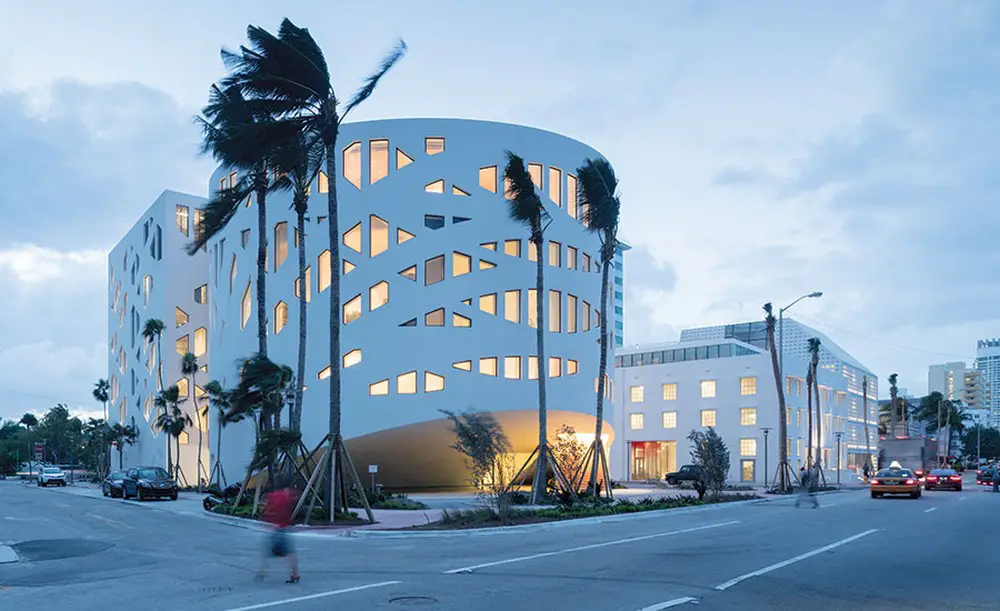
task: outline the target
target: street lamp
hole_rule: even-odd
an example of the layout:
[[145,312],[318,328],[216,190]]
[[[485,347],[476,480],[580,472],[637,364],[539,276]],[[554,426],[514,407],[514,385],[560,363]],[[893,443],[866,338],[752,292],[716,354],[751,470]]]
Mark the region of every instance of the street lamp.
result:
[[788,310],[800,301],[806,298],[818,298],[823,295],[822,291],[816,291],[801,296],[783,308],[779,309],[779,344],[778,348],[779,352],[779,373],[780,383],[784,385],[783,366],[783,315],[784,311]]
[[843,433],[841,432],[836,432],[835,434],[837,445],[837,484],[839,488],[841,484],[841,440]]
[[767,489],[768,481],[767,482],[768,466],[768,436],[771,429],[770,427],[761,427],[764,437],[764,486],[765,490]]

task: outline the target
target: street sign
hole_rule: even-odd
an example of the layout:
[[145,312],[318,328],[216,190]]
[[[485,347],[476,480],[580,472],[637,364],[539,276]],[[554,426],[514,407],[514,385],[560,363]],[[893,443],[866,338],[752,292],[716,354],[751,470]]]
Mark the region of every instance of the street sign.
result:
[[37,461],[41,461],[44,456],[44,445],[37,443],[34,446],[34,459]]
[[368,465],[368,471],[370,474],[374,474],[378,473],[378,464]]

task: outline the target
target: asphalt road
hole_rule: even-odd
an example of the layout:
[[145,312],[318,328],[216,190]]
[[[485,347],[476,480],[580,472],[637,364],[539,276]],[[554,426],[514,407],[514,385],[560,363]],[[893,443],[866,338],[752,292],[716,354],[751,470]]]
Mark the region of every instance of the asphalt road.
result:
[[795,508],[790,499],[637,517],[602,523],[572,524],[494,535],[400,538],[297,536],[304,578],[300,584],[284,585],[284,567],[275,564],[264,583],[253,582],[265,533],[197,516],[172,514],[147,505],[82,497],[0,481],[0,544],[13,547],[21,561],[0,565],[0,609],[102,611],[114,609],[236,611],[258,609],[317,611],[338,608],[387,610],[413,606],[433,610],[534,610],[655,611],[668,608],[739,609],[999,609],[996,575],[1000,575],[1000,536],[996,535],[1000,496],[970,487],[964,492],[925,492],[921,499],[871,499],[864,491],[823,495],[821,509]]

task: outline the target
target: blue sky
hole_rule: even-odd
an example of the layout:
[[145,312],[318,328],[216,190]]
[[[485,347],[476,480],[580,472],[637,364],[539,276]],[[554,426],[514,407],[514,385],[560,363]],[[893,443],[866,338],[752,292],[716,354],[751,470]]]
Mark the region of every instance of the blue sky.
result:
[[1000,5],[987,1],[845,2],[635,1],[610,9],[606,2],[426,2],[336,3],[211,2],[142,3],[109,1],[83,4],[37,0],[7,12],[0,24],[0,288],[6,302],[0,322],[0,417],[46,408],[57,400],[88,408],[91,382],[106,373],[105,253],[164,188],[204,194],[212,162],[197,155],[198,133],[191,122],[212,82],[222,75],[219,47],[240,45],[248,22],[274,28],[284,15],[309,28],[324,48],[341,92],[350,92],[399,35],[406,39],[411,51],[355,117],[451,116],[521,123],[557,131],[590,144],[608,156],[620,174],[624,202],[621,235],[635,247],[626,262],[626,338],[629,343],[674,339],[683,327],[760,318],[762,302],[786,303],[804,292],[823,289],[825,297],[796,305],[796,314],[834,339],[881,376],[899,371],[901,387],[923,393],[928,363],[972,358],[977,338],[1000,336],[1000,283],[996,282],[1000,129]]

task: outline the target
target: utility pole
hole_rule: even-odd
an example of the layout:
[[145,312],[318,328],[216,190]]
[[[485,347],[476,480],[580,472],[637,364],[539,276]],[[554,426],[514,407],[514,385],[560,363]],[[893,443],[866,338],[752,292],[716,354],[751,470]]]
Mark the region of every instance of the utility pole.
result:
[[764,437],[764,484],[765,490],[767,489],[768,481],[767,482],[768,464],[768,436],[771,429],[770,427],[761,427]]
[[841,470],[842,466],[841,461],[841,440],[843,433],[838,431],[835,434],[837,445],[837,484],[839,488],[841,484]]

